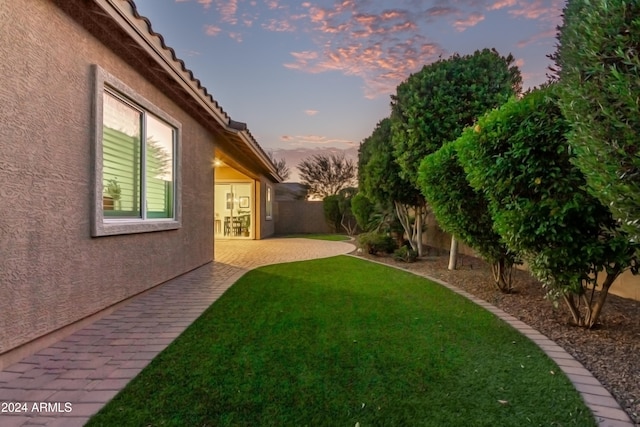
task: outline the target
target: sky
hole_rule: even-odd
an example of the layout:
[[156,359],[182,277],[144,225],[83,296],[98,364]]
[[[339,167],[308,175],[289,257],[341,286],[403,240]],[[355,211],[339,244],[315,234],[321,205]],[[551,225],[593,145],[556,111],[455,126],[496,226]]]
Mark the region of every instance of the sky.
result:
[[322,0],[304,1],[282,0],[134,0],[140,14],[151,21],[153,30],[159,33],[233,120],[244,122],[264,150],[286,160],[293,173],[289,181],[297,180],[296,166],[302,159],[316,153],[343,152],[349,157],[356,158],[359,144],[372,133],[377,123],[390,114],[390,98],[398,84],[427,64],[455,53],[465,55],[484,48],[495,48],[502,55],[513,54],[522,73],[524,89],[544,83],[551,61],[546,57],[555,51],[557,26],[562,23],[561,16],[564,0]]

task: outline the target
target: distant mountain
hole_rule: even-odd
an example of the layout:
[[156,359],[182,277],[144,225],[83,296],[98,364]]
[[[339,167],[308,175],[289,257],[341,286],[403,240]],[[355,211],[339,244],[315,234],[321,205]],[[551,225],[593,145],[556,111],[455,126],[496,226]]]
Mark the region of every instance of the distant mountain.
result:
[[298,164],[307,158],[317,154],[325,154],[327,155],[344,153],[346,159],[352,159],[357,165],[358,155],[358,147],[352,147],[347,149],[343,149],[332,147],[317,147],[315,148],[276,149],[266,151],[272,151],[275,158],[277,159],[284,158],[291,172],[291,175],[286,182],[299,182],[299,173],[297,167]]

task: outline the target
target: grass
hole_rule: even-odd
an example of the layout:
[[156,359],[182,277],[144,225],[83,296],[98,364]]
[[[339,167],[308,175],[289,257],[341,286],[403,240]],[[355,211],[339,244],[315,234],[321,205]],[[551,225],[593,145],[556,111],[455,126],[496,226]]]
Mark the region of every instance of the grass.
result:
[[270,266],[248,272],[89,422],[88,426],[319,426],[453,426],[595,426],[594,419],[569,381],[540,349],[509,326],[472,303],[442,287],[414,275],[346,256]]
[[318,240],[337,241],[342,241],[349,240],[349,236],[337,234],[295,234],[293,235],[288,235],[283,237],[290,238],[305,238]]

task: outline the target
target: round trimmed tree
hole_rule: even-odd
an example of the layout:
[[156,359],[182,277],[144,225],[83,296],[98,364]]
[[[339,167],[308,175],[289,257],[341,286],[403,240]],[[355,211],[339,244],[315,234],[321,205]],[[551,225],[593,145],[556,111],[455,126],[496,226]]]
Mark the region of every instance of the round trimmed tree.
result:
[[639,104],[640,94],[640,3],[636,1],[610,0],[569,0],[564,11],[564,21],[558,37],[558,49],[554,57],[558,66],[561,87],[560,106],[572,127],[567,139],[576,153],[574,162],[583,173],[592,194],[609,207],[621,226],[635,242],[640,242],[640,120]]
[[[534,275],[541,280],[551,296],[564,299],[576,325],[591,328],[597,321],[611,285],[621,272],[630,265],[633,248],[626,237],[616,229],[617,225],[609,210],[585,190],[585,176],[573,163],[574,155],[565,137],[569,127],[558,105],[556,87],[551,86],[530,92],[520,100],[514,99],[480,119],[475,127],[466,129],[459,141],[459,157],[471,185],[477,190],[486,194],[496,230],[503,238],[508,247],[528,262]],[[593,292],[597,285],[598,274],[602,272],[606,275],[598,293]]]
[[493,220],[489,211],[488,202],[483,193],[471,187],[464,171],[458,160],[456,141],[444,145],[437,151],[428,156],[422,161],[419,171],[419,183],[429,205],[432,209],[441,228],[474,249],[478,253],[492,266],[495,286],[502,292],[509,293],[512,289],[512,269],[515,262],[515,256],[502,241],[500,235],[493,230]]
[[[488,110],[499,106],[521,90],[521,75],[512,55],[503,57],[494,49],[485,49],[463,56],[457,54],[425,66],[399,85],[395,94],[392,98],[391,131],[391,140],[394,147],[395,162],[399,165],[401,178],[417,189],[421,188],[418,182],[418,169],[423,158],[439,149],[442,145],[459,137],[464,128],[473,124],[477,118]],[[420,214],[428,211],[424,198],[420,197],[415,216],[420,220]],[[421,230],[423,225],[417,224],[416,229]],[[420,230],[419,243],[422,240]]]

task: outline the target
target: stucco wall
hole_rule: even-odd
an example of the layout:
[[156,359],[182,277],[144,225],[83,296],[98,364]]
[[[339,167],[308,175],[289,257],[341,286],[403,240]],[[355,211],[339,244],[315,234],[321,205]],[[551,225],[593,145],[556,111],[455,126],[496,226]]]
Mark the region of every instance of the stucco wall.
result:
[[307,201],[298,200],[294,201],[284,201],[274,202],[274,209],[276,217],[275,228],[275,234],[282,235],[304,233],[330,233],[331,230],[326,221],[324,216],[323,205],[322,201]]
[[[0,1],[0,77],[3,81],[0,85],[0,221],[0,354],[98,311],[108,306],[210,261],[213,253],[213,172],[211,166],[213,137],[116,55],[47,0]],[[92,160],[90,126],[92,82],[91,64],[98,64],[182,124],[182,179],[183,224],[181,230],[94,238],[90,237],[91,194],[90,177]]]
[[[443,231],[438,225],[434,215],[430,214],[427,218],[427,224],[426,229],[423,235],[423,244],[435,248],[448,252],[451,246],[451,235]],[[473,256],[477,256],[474,250],[463,243],[458,241],[458,253]]]

